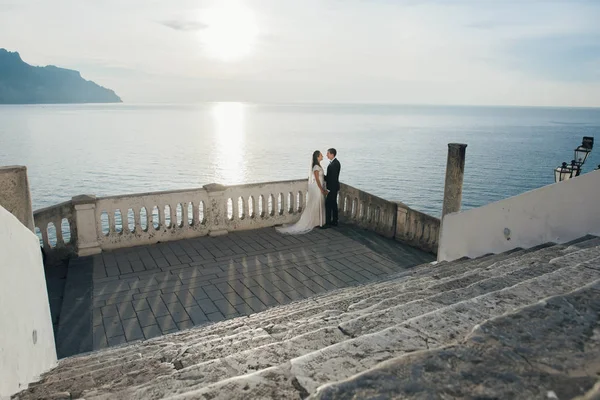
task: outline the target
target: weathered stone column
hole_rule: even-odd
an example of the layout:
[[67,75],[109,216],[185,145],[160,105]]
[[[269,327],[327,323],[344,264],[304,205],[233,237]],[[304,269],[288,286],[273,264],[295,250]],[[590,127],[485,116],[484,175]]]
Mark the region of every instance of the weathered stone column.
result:
[[203,187],[207,192],[209,198],[208,211],[208,216],[206,221],[209,231],[209,236],[220,236],[228,233],[226,226],[227,205],[227,201],[224,196],[224,192],[227,186],[213,183],[213,184],[204,185]]
[[24,225],[34,233],[35,229],[30,191],[27,174],[27,168],[24,166],[8,166],[4,167],[0,167],[0,205],[13,215]]
[[445,215],[449,213],[458,212],[461,207],[465,157],[467,144],[449,143],[448,146],[448,152],[445,183],[442,216],[442,220]]
[[72,203],[74,207],[76,225],[77,227],[77,255],[81,257],[100,253],[101,251],[100,243],[98,241],[96,214],[96,197],[92,195],[80,195],[72,198]]

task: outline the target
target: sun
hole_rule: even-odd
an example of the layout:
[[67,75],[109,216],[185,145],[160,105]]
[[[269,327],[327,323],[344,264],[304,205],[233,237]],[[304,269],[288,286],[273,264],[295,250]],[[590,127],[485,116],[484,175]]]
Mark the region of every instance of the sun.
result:
[[209,57],[228,62],[240,60],[250,54],[255,46],[259,30],[256,21],[255,17],[252,11],[240,3],[231,1],[225,1],[220,4],[201,13],[200,18],[202,23],[207,27],[200,32],[200,39]]

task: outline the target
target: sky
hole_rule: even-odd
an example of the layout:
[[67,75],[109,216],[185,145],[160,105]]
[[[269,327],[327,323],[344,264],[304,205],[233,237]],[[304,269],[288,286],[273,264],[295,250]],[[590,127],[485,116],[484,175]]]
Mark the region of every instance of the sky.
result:
[[79,70],[83,77],[115,90],[127,103],[190,103],[206,101],[289,102],[323,102],[600,107],[600,0],[216,0],[0,0],[0,47],[19,52],[24,60],[33,65],[52,65]]

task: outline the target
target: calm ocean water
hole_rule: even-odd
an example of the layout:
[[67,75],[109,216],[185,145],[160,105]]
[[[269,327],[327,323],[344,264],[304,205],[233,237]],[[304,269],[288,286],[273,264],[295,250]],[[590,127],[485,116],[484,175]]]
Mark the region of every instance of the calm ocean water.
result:
[[312,150],[336,147],[342,166],[341,181],[388,199],[401,201],[417,209],[437,216],[441,213],[447,146],[449,142],[467,143],[463,209],[475,207],[553,183],[553,168],[573,158],[572,150],[580,143],[583,136],[596,136],[597,146],[584,169],[586,173],[600,162],[600,109],[367,105],[328,105],[209,103],[194,105],[62,105],[0,106],[0,165],[22,164],[28,167],[34,209],[45,207],[84,193],[98,196],[197,187],[210,183],[234,184],[306,178]]

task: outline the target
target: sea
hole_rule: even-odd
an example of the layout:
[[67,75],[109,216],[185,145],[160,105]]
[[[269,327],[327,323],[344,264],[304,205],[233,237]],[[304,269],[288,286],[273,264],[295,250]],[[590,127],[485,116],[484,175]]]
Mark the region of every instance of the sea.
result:
[[[0,165],[27,165],[34,209],[50,206],[80,194],[113,195],[200,187],[211,182],[228,185],[308,178],[312,151],[336,148],[341,165],[341,181],[389,200],[400,201],[417,210],[436,216],[441,215],[448,143],[467,143],[462,208],[470,209],[554,183],[553,169],[573,158],[573,151],[581,142],[583,136],[593,136],[600,141],[600,108],[491,107],[360,104],[262,104],[230,103],[169,104],[0,105]],[[584,174],[600,165],[600,146],[599,142],[582,169]]]

